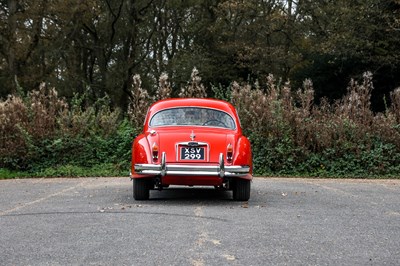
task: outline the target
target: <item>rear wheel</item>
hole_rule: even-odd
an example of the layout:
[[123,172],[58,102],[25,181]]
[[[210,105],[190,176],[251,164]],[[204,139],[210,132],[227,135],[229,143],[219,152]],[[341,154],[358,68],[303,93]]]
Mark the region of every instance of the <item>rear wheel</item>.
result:
[[134,179],[133,180],[133,198],[136,200],[148,200],[149,198],[149,182],[147,179],[143,178],[136,178]]
[[250,180],[243,179],[237,178],[239,179],[234,180],[233,185],[233,199],[236,201],[248,201],[250,197]]

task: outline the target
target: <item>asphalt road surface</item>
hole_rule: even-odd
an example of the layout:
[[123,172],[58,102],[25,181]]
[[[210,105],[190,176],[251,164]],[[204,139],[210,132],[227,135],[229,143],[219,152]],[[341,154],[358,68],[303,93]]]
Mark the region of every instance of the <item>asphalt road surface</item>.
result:
[[229,265],[400,265],[400,180],[329,180],[307,179],[257,178],[252,183],[251,198],[249,202],[235,202],[231,200],[231,192],[223,192],[205,188],[200,189],[184,188],[150,192],[151,200],[136,202],[132,199],[132,184],[128,178],[87,178],[83,179],[32,179],[0,181],[0,265]]

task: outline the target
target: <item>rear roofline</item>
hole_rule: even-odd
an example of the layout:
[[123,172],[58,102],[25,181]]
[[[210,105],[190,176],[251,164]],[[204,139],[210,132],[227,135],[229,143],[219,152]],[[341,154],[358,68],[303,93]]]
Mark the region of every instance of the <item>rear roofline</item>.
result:
[[152,113],[156,112],[160,110],[176,107],[182,106],[205,107],[213,108],[217,109],[222,110],[231,114],[235,114],[235,109],[231,103],[221,100],[206,98],[169,98],[171,99],[162,100],[155,103],[150,106],[149,112]]

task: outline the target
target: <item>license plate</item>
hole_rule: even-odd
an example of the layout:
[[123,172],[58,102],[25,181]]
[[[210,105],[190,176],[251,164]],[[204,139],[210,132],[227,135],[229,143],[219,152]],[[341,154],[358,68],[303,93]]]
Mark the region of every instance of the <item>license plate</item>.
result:
[[205,158],[205,148],[203,147],[181,147],[180,158],[182,160],[204,160]]

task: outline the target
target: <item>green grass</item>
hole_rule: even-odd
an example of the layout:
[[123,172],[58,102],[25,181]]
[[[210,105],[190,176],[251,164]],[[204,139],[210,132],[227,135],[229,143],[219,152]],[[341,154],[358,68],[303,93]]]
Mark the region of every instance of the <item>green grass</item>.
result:
[[29,177],[29,174],[25,172],[15,171],[2,168],[0,168],[0,179],[7,179],[24,178]]
[[84,167],[72,165],[64,165],[56,167],[49,167],[35,172],[23,171],[16,171],[0,168],[0,179],[32,178],[43,177],[51,178],[52,177],[110,177],[125,176],[129,176],[129,166],[125,165],[116,164],[108,163],[104,163],[90,167]]

